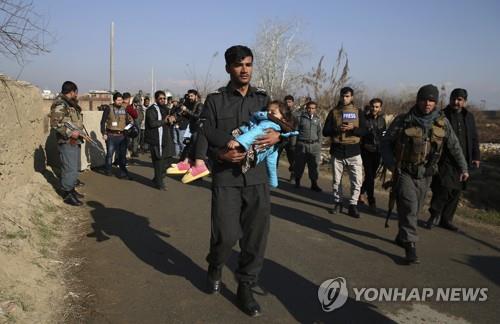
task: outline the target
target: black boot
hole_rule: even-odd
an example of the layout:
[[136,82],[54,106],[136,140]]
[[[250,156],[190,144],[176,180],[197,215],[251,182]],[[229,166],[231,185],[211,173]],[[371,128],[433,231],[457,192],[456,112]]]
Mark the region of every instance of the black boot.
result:
[[222,267],[218,267],[210,265],[209,264],[207,275],[207,281],[206,285],[207,291],[210,294],[216,294],[220,293],[222,286],[221,275],[222,277]]
[[376,201],[374,197],[368,197],[368,203],[371,210],[374,211],[376,210]]
[[117,177],[120,179],[124,179],[133,180],[133,179],[129,173],[127,171],[126,173],[124,172],[122,173],[120,173]]
[[405,243],[405,261],[409,264],[416,264],[420,263],[416,253],[416,244],[413,242],[407,242],[409,243]]
[[423,225],[424,228],[431,230],[434,225],[434,223],[437,217],[432,215],[429,218]]
[[403,248],[405,248],[406,244],[399,236],[399,234],[395,239],[395,244]]
[[458,227],[457,227],[451,223],[447,222],[441,222],[440,226],[445,229],[456,232],[458,231]]
[[311,191],[312,190],[316,192],[322,192],[322,190],[318,185],[316,181],[312,181],[311,187]]
[[243,312],[252,317],[256,317],[261,315],[261,310],[260,306],[254,298],[252,290],[252,284],[248,282],[240,282],[237,292],[237,297],[238,303]]
[[360,218],[360,214],[358,210],[356,205],[351,204],[350,206],[349,204],[348,215],[349,215],[355,218]]
[[75,197],[79,199],[84,198],[84,195],[76,191],[76,189],[73,189],[71,192]]
[[295,181],[295,188],[300,188],[300,179],[296,178]]
[[331,208],[327,211],[331,214],[343,213],[342,212],[342,206],[341,202],[338,202],[334,204],[333,208]]
[[80,206],[84,204],[80,201],[79,201],[77,197],[75,197],[71,191],[64,193],[64,202],[67,204],[74,206]]

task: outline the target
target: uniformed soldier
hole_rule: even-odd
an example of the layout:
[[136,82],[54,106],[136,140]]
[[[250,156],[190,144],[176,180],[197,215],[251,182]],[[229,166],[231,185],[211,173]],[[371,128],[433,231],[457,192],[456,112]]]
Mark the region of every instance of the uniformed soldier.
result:
[[[431,186],[432,192],[432,198],[429,210],[430,217],[426,224],[427,229],[432,229],[434,221],[439,220],[439,225],[444,228],[453,231],[459,230],[452,222],[460,197],[461,191],[465,188],[466,182],[460,182],[459,178],[461,170],[453,159],[449,152],[445,148],[439,163],[439,173],[434,176]],[[467,90],[458,88],[451,92],[449,105],[444,110],[444,114],[449,121],[458,139],[469,168],[479,168],[480,162],[480,154],[478,137],[473,114],[466,109],[467,101]]]
[[[250,85],[253,67],[253,54],[248,47],[238,45],[229,48],[225,53],[226,70],[230,77],[228,85],[207,96],[202,115],[204,122],[199,131],[209,127],[219,134],[216,141],[209,140],[209,157],[213,162],[212,202],[211,215],[212,221],[210,249],[207,259],[208,263],[207,286],[210,293],[218,293],[221,289],[221,279],[222,267],[233,252],[233,247],[238,241],[241,250],[235,275],[239,283],[237,293],[238,304],[245,313],[251,316],[261,315],[261,309],[253,295],[252,288],[256,283],[264,261],[264,255],[270,223],[270,194],[265,163],[258,164],[243,174],[240,163],[245,156],[244,150],[226,149],[226,144],[233,139],[230,132],[249,121],[252,114],[265,108],[269,100],[266,92]],[[279,132],[268,131],[267,135],[256,142],[258,146],[270,146],[279,142]],[[199,136],[198,141],[207,141],[206,136]],[[203,159],[205,154],[201,154],[196,159]]]
[[77,85],[73,82],[69,81],[65,81],[62,86],[61,94],[56,98],[51,107],[51,126],[55,129],[61,161],[61,189],[63,192],[64,202],[74,206],[79,206],[83,203],[77,198],[83,198],[82,194],[78,193],[75,189],[78,179],[80,161],[81,145],[83,142],[80,136],[80,131],[72,129],[65,123],[69,123],[81,130],[83,126],[83,118],[80,107],[77,102],[78,90]]
[[321,135],[322,131],[320,118],[316,113],[317,107],[317,103],[313,101],[309,101],[306,105],[305,113],[304,111],[297,120],[297,129],[299,133],[295,150],[295,187],[299,189],[301,179],[307,162],[309,177],[311,181],[311,190],[321,193],[322,189],[317,185],[318,175],[318,171],[321,155]]
[[390,171],[396,172],[396,178],[394,183],[399,221],[399,231],[395,241],[400,246],[405,249],[405,255],[407,263],[420,263],[416,254],[417,230],[417,222],[418,214],[430,185],[433,175],[438,171],[438,163],[444,147],[449,153],[451,158],[457,164],[460,171],[458,175],[460,181],[465,181],[469,176],[466,162],[458,140],[449,122],[441,111],[436,110],[436,103],[439,98],[438,88],[430,84],[419,88],[416,105],[407,113],[398,116],[392,123],[382,141],[382,154],[384,163]]
[[360,146],[360,138],[367,133],[365,126],[365,119],[364,115],[353,103],[354,96],[353,89],[349,87],[345,87],[340,90],[340,99],[338,105],[331,110],[327,116],[323,129],[323,136],[331,137],[331,145],[330,152],[332,156],[333,188],[333,200],[334,204],[333,208],[328,211],[332,214],[342,210],[341,200],[342,190],[342,186],[341,181],[344,168],[348,169],[350,181],[351,191],[348,214],[353,217],[359,218],[360,216],[357,206],[358,201],[362,184],[363,170]]

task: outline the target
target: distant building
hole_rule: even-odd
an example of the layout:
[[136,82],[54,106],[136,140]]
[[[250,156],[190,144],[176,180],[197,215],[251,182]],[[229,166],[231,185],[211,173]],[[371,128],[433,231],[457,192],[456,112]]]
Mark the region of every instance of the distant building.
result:
[[500,110],[483,110],[485,111],[481,111],[481,114],[487,118],[492,119],[500,119]]
[[45,89],[44,91],[43,89],[41,94],[43,99],[49,99],[47,100],[55,99],[56,95],[57,94],[52,93],[52,91],[51,90],[47,90]]
[[79,104],[83,110],[97,111],[99,106],[106,104],[110,104],[112,101],[112,93],[108,91],[104,90],[92,90],[78,98]]

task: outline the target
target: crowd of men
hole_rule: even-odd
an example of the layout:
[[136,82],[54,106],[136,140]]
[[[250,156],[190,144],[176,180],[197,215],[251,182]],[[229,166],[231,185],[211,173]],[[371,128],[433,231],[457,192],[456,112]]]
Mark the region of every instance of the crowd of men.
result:
[[[366,109],[360,109],[357,105],[353,88],[345,87],[340,90],[338,104],[330,110],[324,122],[319,118],[317,103],[309,99],[302,107],[296,106],[293,96],[288,95],[282,100],[286,106],[285,120],[291,121],[298,133],[296,137],[282,138],[279,131],[270,130],[253,144],[257,150],[276,147],[280,155],[284,150],[289,163],[289,179],[299,189],[306,164],[312,191],[321,192],[318,181],[323,139],[329,139],[333,179],[331,214],[341,213],[343,208],[342,176],[346,168],[350,182],[350,193],[344,196],[348,202],[348,215],[359,219],[358,203],[363,203],[375,210],[374,182],[380,164],[392,172],[392,189],[396,198],[400,229],[394,242],[405,249],[405,260],[409,263],[419,263],[416,252],[417,230],[417,216],[427,192],[432,187],[433,196],[426,228],[430,229],[437,224],[454,231],[458,230],[452,222],[460,195],[469,176],[469,168],[479,168],[480,161],[478,141],[473,115],[466,108],[468,95],[466,89],[456,89],[451,93],[449,105],[442,112],[435,107],[439,97],[438,89],[432,85],[425,85],[419,89],[414,106],[407,112],[399,114],[389,126],[383,112],[383,99],[373,98]],[[105,175],[112,175],[113,154],[119,167],[118,177],[131,179],[127,170],[126,153],[129,146],[134,158],[141,152],[149,152],[153,163],[154,175],[152,181],[158,190],[166,190],[164,178],[169,158],[176,157],[180,162],[192,156],[194,144],[206,140],[208,148],[202,155],[211,164],[212,180],[212,222],[210,248],[208,255],[207,288],[209,293],[220,293],[223,267],[238,240],[241,249],[236,276],[239,282],[237,296],[240,308],[250,316],[261,315],[261,309],[254,297],[252,288],[257,282],[263,263],[269,227],[270,207],[270,191],[265,167],[261,163],[242,171],[241,164],[247,153],[241,148],[228,148],[225,143],[203,136],[209,132],[219,132],[221,138],[231,139],[231,132],[250,120],[252,114],[265,108],[270,99],[265,91],[250,85],[253,67],[253,54],[249,48],[237,44],[225,51],[226,69],[230,79],[229,83],[208,96],[203,104],[197,90],[189,90],[183,99],[168,97],[164,91],[154,93],[154,103],[150,105],[150,98],[131,97],[128,93],[114,93],[112,105],[104,109],[101,124],[101,132],[107,148]],[[61,187],[65,202],[72,205],[81,205],[81,194],[76,191],[79,155],[83,123],[81,110],[76,101],[78,90],[73,82],[68,81],[63,84],[61,94],[52,105],[51,122],[57,133],[62,164]],[[129,136],[126,129],[132,123],[138,130],[138,136]],[[68,121],[77,126],[77,130],[66,127]]]

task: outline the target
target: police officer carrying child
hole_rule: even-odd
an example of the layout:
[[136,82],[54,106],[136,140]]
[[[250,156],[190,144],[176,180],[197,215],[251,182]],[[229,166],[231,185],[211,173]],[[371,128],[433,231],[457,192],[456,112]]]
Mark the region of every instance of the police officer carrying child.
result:
[[444,148],[448,151],[452,160],[457,164],[460,171],[457,175],[459,181],[465,181],[469,177],[467,165],[458,140],[448,120],[442,112],[436,109],[436,103],[439,98],[438,88],[433,85],[429,84],[420,88],[417,95],[416,105],[412,107],[408,113],[399,115],[390,126],[382,141],[382,155],[384,163],[392,172],[396,172],[396,179],[393,184],[396,195],[397,209],[399,220],[399,230],[395,243],[405,249],[405,259],[407,263],[420,263],[416,253],[417,231],[417,218],[427,192],[431,183],[432,176],[437,173],[439,159]]
[[[239,241],[240,250],[238,266],[234,274],[238,280],[237,299],[238,305],[247,314],[253,317],[261,314],[260,306],[253,296],[253,288],[258,281],[258,277],[264,263],[264,256],[270,223],[270,191],[265,163],[261,163],[249,169],[246,173],[242,173],[241,163],[246,153],[237,149],[227,149],[226,144],[233,139],[231,132],[248,121],[253,113],[261,110],[269,103],[269,98],[265,91],[250,85],[253,67],[253,53],[248,47],[238,45],[228,48],[225,53],[226,71],[230,77],[228,85],[207,96],[202,115],[203,123],[200,132],[209,126],[219,133],[218,142],[209,142],[209,156],[213,163],[212,175],[211,236],[209,253],[207,257],[208,264],[207,285],[209,293],[219,293],[222,287],[221,277],[224,264],[233,253],[233,246]],[[262,147],[272,146],[280,141],[280,133],[270,130],[266,135],[253,144]],[[198,141],[204,140],[206,136],[199,136]]]

